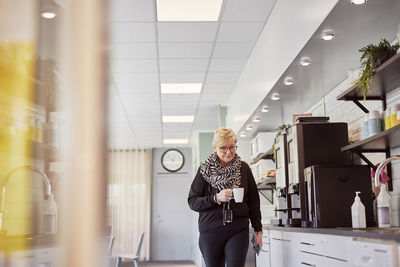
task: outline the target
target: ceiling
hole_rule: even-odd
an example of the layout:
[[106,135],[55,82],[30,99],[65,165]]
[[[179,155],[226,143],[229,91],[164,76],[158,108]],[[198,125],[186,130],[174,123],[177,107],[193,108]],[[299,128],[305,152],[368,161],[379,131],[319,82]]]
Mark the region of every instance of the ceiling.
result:
[[[218,106],[226,104],[242,72],[274,5],[276,0],[252,0],[250,5],[248,1],[236,0],[224,0],[222,6],[218,22],[156,22],[156,0],[114,0],[109,2],[111,11],[109,21],[110,45],[109,125],[110,133],[109,147],[114,148],[140,148],[163,147],[163,139],[190,139],[194,132],[214,131],[218,126]],[[203,83],[201,94],[160,94],[160,83]],[[195,115],[194,123],[162,123],[162,115]]]
[[[347,71],[359,68],[360,54],[357,49],[372,43],[377,44],[382,37],[392,42],[396,37],[397,27],[400,22],[400,0],[370,0],[364,5],[359,6],[351,4],[349,0],[341,0],[335,6],[271,89],[257,107],[254,108],[254,112],[248,115],[242,124],[239,132],[248,134],[242,140],[251,140],[258,131],[274,131],[280,125],[284,123],[292,123],[292,114],[305,112],[320,100],[328,93],[347,78]],[[336,35],[332,41],[322,41],[321,36],[322,32],[327,29],[331,30]],[[313,63],[307,67],[300,66],[301,57],[309,57]],[[288,75],[294,79],[294,84],[289,86],[284,84],[284,80]],[[270,100],[273,93],[280,93],[281,100],[276,101]],[[270,111],[266,113],[260,112],[263,105],[268,105]],[[260,117],[260,122],[255,123],[251,120],[256,116]],[[253,125],[251,132],[246,130],[247,125]]]

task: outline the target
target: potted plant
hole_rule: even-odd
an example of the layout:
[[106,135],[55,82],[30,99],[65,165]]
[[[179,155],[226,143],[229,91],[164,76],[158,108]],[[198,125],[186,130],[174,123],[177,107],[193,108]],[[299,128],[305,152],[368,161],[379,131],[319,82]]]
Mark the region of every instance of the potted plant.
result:
[[370,44],[358,50],[362,53],[360,60],[361,66],[361,71],[359,77],[351,84],[358,84],[358,90],[361,90],[365,101],[367,94],[370,90],[372,76],[376,69],[391,57],[395,55],[400,46],[397,42],[397,44],[391,45],[386,39],[382,39],[377,45]]

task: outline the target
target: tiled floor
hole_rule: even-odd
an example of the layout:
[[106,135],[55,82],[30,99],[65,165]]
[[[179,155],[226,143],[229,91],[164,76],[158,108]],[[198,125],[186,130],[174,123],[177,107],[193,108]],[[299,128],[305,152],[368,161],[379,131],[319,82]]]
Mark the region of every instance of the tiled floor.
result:
[[[153,267],[198,267],[193,262],[187,261],[169,261],[167,262],[140,262],[140,266]],[[122,262],[121,265],[121,267],[132,267],[134,266],[133,262]]]

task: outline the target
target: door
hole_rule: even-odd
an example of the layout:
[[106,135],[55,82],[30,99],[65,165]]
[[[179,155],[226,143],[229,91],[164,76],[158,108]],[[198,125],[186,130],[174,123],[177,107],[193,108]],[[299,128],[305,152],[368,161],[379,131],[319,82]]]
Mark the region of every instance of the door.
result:
[[194,229],[192,221],[193,215],[187,203],[188,192],[193,178],[191,174],[191,149],[178,149],[185,155],[185,163],[182,169],[175,173],[171,173],[162,168],[160,161],[162,154],[166,149],[153,149],[153,198],[151,244],[151,260],[158,261],[172,261],[193,260],[193,243],[192,238]]

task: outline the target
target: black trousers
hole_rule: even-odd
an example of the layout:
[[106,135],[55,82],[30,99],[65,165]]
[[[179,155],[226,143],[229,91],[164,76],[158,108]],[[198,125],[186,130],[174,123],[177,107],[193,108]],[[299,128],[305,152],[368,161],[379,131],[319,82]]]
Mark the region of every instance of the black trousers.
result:
[[243,267],[245,264],[247,252],[249,244],[249,229],[247,226],[245,229],[238,231],[216,232],[200,232],[199,242],[199,246],[205,261],[207,267],[225,267],[225,262],[227,267]]

